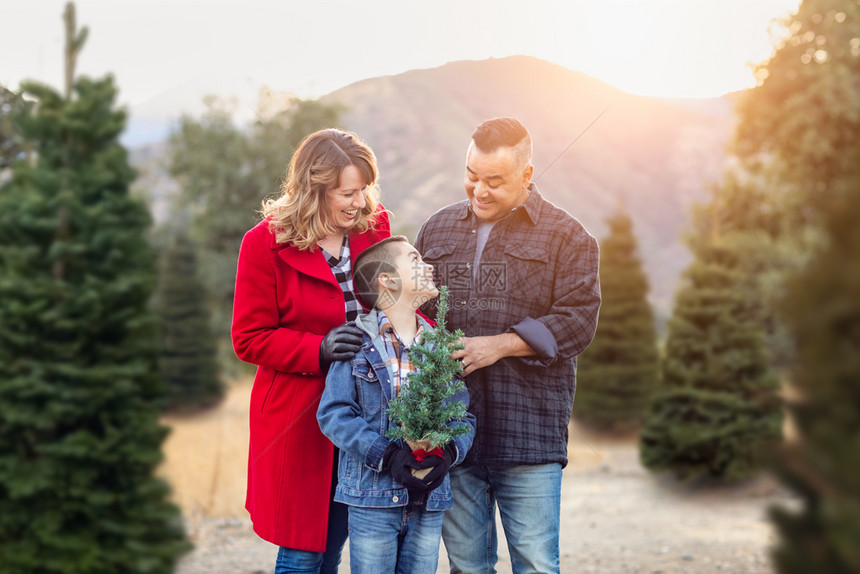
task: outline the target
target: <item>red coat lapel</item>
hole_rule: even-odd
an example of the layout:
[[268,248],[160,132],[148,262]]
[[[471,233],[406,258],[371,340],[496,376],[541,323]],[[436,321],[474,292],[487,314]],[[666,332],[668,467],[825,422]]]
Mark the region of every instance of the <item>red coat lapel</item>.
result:
[[300,250],[292,245],[282,245],[274,244],[273,249],[279,249],[279,257],[289,265],[304,274],[332,284],[338,287],[332,272],[319,247],[312,252],[309,250]]
[[[320,249],[316,249],[312,252],[308,250],[300,250],[294,246],[276,243],[275,235],[271,234],[270,245],[272,249],[279,250],[279,255],[283,261],[303,274],[322,280],[337,286],[334,276],[327,262]],[[373,233],[362,233],[353,232],[349,235],[351,264],[355,264],[356,257],[370,245],[382,238]]]

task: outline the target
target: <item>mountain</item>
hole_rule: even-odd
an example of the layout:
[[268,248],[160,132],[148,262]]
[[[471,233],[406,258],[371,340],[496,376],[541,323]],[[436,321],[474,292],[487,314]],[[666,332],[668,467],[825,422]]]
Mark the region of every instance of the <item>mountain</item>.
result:
[[463,185],[465,154],[473,129],[485,119],[496,116],[515,116],[531,131],[534,144],[535,181],[544,196],[576,217],[599,239],[606,231],[605,219],[621,201],[631,213],[645,268],[652,284],[651,299],[660,318],[668,317],[679,276],[691,258],[680,239],[689,218],[691,204],[706,199],[707,187],[718,180],[725,166],[724,148],[733,127],[732,96],[705,100],[659,99],[628,94],[588,76],[526,55],[497,59],[455,62],[434,68],[356,82],[321,99],[346,105],[345,126],[357,132],[374,150],[380,164],[382,201],[393,214],[393,229],[414,238],[422,222],[440,207],[465,197]]

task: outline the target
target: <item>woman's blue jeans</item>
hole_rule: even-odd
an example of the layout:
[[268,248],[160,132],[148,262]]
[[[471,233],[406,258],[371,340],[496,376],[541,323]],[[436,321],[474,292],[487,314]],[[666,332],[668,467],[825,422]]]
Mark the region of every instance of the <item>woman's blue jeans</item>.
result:
[[348,506],[333,501],[330,508],[327,539],[326,552],[322,553],[280,547],[275,568],[275,574],[301,573],[320,574],[337,574],[343,548],[347,538]]
[[560,463],[541,465],[491,468],[480,466],[459,466],[451,469],[450,475],[454,506],[444,513],[443,538],[447,550],[452,573],[493,574],[498,560],[495,509],[497,504],[511,557],[513,574],[559,573],[560,494],[562,471]]
[[[332,501],[329,509],[326,551],[322,553],[293,549],[285,547],[279,548],[275,569],[275,574],[301,573],[306,574],[337,574],[339,565],[341,561],[341,554],[348,535],[348,507],[344,504]],[[331,492],[332,498],[337,484],[337,469],[339,453],[336,449],[335,453]]]

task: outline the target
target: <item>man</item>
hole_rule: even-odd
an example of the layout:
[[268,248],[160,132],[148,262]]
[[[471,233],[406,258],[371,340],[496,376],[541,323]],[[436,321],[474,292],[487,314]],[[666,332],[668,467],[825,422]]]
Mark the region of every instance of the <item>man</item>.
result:
[[[573,217],[544,199],[531,181],[533,173],[531,137],[525,127],[513,118],[495,118],[482,123],[474,132],[466,155],[465,188],[468,199],[439,210],[421,227],[415,245],[426,262],[434,264],[438,284],[447,284],[450,292],[449,330],[463,329],[465,348],[451,356],[460,359],[470,394],[470,410],[477,418],[477,434],[464,464],[450,471],[454,505],[444,518],[443,534],[452,572],[492,573],[498,557],[494,507],[499,507],[515,573],[559,571],[559,523],[562,468],[567,464],[568,426],[572,410],[575,387],[576,356],[587,347],[595,332],[600,301],[597,242]],[[432,318],[432,303],[423,309]]]

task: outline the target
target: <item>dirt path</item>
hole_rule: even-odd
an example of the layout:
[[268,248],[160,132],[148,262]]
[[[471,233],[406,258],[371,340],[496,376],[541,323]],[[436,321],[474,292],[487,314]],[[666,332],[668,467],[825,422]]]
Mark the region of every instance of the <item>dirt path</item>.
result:
[[[769,548],[774,540],[773,529],[766,517],[767,507],[776,503],[790,505],[795,502],[771,479],[765,476],[733,487],[686,488],[667,478],[654,477],[639,465],[635,439],[611,439],[573,430],[570,442],[570,465],[564,470],[561,517],[561,572],[667,574],[770,573]],[[160,472],[173,485],[175,499],[182,508],[195,550],[182,559],[176,574],[272,573],[276,547],[255,537],[243,507],[247,450],[247,409],[250,385],[234,384],[222,406],[203,415],[169,418],[165,422],[174,429],[165,446],[166,461]],[[503,574],[511,572],[508,553],[502,539],[498,569]],[[440,554],[439,572],[449,571],[443,548]],[[339,571],[348,572],[348,555]]]

